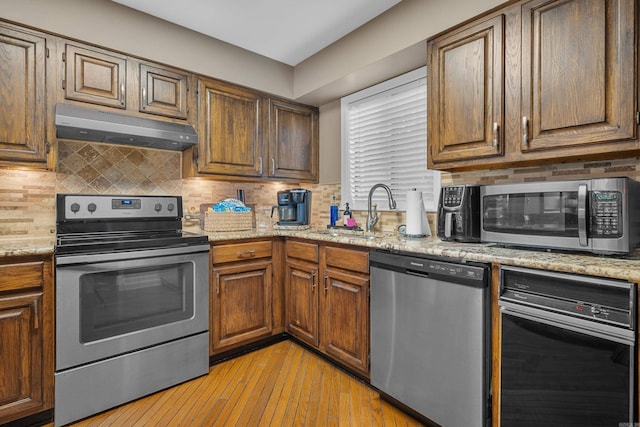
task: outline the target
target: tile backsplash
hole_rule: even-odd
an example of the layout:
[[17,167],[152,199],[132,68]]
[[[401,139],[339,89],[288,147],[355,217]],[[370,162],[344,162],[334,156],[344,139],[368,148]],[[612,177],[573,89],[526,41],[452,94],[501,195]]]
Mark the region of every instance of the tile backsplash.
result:
[[[200,204],[216,202],[229,197],[236,197],[237,190],[243,189],[246,203],[253,205],[259,212],[270,214],[270,207],[276,203],[278,190],[300,187],[312,190],[312,207],[311,226],[323,229],[329,222],[329,208],[334,194],[341,209],[343,204],[340,198],[340,184],[234,183],[193,178],[181,179],[181,153],[177,152],[73,141],[60,141],[58,145],[58,161],[57,172],[45,172],[7,169],[0,169],[0,238],[51,237],[55,232],[55,193],[109,194],[124,195],[182,195],[185,213],[199,213]],[[623,176],[628,176],[640,181],[639,158],[617,160],[563,164],[534,167],[442,174],[442,185],[463,183],[472,184],[484,184]],[[390,232],[405,221],[405,212],[381,212],[377,230]],[[362,227],[366,221],[366,211],[354,211],[353,216]],[[428,213],[431,229],[434,233],[435,213]]]

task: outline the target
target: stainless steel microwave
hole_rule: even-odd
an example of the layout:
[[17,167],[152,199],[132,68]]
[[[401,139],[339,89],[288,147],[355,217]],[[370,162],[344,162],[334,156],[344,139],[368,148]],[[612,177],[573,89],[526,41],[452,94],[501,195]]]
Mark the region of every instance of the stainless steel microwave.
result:
[[591,252],[601,254],[627,254],[640,243],[640,183],[628,178],[601,178],[581,180],[488,185],[481,188],[481,241],[508,245]]

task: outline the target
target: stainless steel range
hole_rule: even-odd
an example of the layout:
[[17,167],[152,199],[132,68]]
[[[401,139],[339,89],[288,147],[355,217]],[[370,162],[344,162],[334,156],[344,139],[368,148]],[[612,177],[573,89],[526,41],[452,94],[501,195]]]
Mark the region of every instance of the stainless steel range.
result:
[[174,196],[117,196],[64,194],[57,196],[57,243],[55,248],[56,294],[56,329],[55,426],[63,425],[151,393],[208,373],[209,314],[208,253],[208,237],[181,231],[182,199]]

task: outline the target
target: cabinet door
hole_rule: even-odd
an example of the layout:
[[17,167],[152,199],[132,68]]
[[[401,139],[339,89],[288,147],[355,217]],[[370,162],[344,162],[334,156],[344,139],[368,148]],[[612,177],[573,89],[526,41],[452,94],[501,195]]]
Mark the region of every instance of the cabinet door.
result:
[[65,98],[68,99],[123,109],[126,109],[126,58],[115,54],[91,50],[78,46],[67,44],[65,51],[66,72],[65,91]]
[[504,152],[504,72],[503,34],[504,28],[504,15],[499,15],[491,19],[470,25],[431,41],[428,47],[429,70],[428,75],[428,107],[429,113],[428,126],[429,164],[435,163],[462,160],[499,155]]
[[314,346],[318,346],[319,342],[319,330],[318,307],[319,300],[318,283],[318,269],[317,265],[305,263],[301,263],[288,260],[285,283],[286,309],[285,319],[287,332],[296,337]]
[[0,423],[20,417],[24,414],[33,413],[44,406],[42,369],[43,365],[42,305],[42,292],[0,297],[0,336],[2,340],[0,347],[0,409]]
[[0,25],[0,100],[0,161],[17,162],[37,162],[42,163],[46,162],[45,111],[45,59],[46,43],[45,39],[33,34],[19,31]]
[[306,181],[317,181],[318,177],[318,114],[315,109],[277,100],[270,100],[269,167],[269,176],[276,178],[294,179]]
[[263,337],[270,336],[272,329],[272,306],[271,301],[272,265],[270,261],[240,263],[224,267],[214,267],[212,277],[213,285],[210,291],[211,297],[210,322],[211,346],[210,353],[223,347],[244,343]]
[[263,98],[258,94],[251,91],[210,80],[201,79],[199,83],[200,144],[199,161],[199,172],[250,177],[260,177],[267,166],[264,162],[262,148],[262,137],[265,127],[265,114],[266,108]]
[[328,269],[324,273],[321,309],[321,322],[323,326],[321,344],[321,349],[327,354],[358,371],[368,375],[368,362],[369,344],[368,340],[369,322],[369,300],[368,296],[369,278]]
[[148,64],[140,64],[140,112],[154,114],[181,119],[186,119],[188,106],[187,101],[188,79],[188,75],[172,71],[168,69],[152,66]]
[[605,141],[634,138],[636,130],[635,115],[635,35],[634,30],[635,2],[631,0],[535,0],[522,5],[522,151],[547,149],[570,146],[584,146]]

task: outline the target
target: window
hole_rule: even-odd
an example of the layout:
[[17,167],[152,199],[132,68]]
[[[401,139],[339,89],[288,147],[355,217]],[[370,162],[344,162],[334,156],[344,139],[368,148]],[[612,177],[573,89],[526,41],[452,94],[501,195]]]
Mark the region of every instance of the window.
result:
[[[440,172],[427,170],[426,118],[426,67],[408,73],[343,98],[341,102],[342,126],[342,203],[349,202],[352,208],[358,210],[367,210],[368,192],[375,183],[383,183],[389,186],[397,203],[397,209],[404,210],[406,203],[406,192],[413,188],[422,191],[426,210],[435,211],[440,188]],[[373,200],[378,206],[378,210],[388,210],[387,194],[383,191],[375,191]]]

